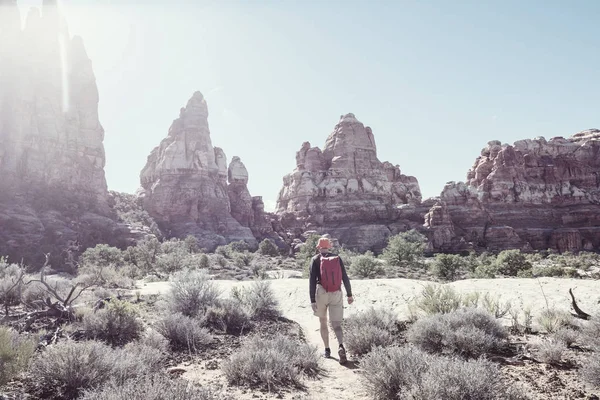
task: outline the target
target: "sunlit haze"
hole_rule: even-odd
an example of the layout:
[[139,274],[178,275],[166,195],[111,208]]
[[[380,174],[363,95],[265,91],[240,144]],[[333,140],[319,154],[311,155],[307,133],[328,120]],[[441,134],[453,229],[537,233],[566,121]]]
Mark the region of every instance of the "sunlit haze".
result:
[[[268,210],[272,210],[284,176],[295,168],[295,154],[305,140],[320,148],[342,114],[352,113],[374,132],[380,160],[399,164],[403,173],[418,178],[424,197],[437,196],[446,182],[462,180],[483,146],[492,139],[507,142],[539,136],[568,136],[584,129],[599,127],[600,94],[600,40],[597,32],[600,15],[600,2],[594,1],[332,1],[63,1],[62,5],[68,21],[70,34],[82,36],[96,76],[100,96],[99,113],[105,131],[106,173],[109,189],[133,193],[139,186],[139,173],[152,149],[167,135],[168,128],[196,89],[204,93],[208,104],[212,143],[224,149],[228,159],[239,155],[249,171],[249,188],[252,195],[262,195]],[[29,6],[41,6],[41,1],[18,1],[24,19]]]

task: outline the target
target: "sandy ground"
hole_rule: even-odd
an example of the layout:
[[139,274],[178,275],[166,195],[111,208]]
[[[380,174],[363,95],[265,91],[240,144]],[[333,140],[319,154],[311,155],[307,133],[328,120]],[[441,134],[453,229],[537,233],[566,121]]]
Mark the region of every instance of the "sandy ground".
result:
[[[568,292],[569,288],[573,289],[579,305],[583,310],[593,314],[600,311],[600,281],[589,280],[551,278],[537,279],[476,279],[459,281],[446,284],[463,293],[474,292],[489,293],[494,296],[501,296],[502,301],[510,301],[514,307],[522,308],[530,307],[535,318],[546,305],[569,312],[571,300]],[[414,297],[419,295],[424,286],[430,282],[405,279],[377,279],[373,280],[353,280],[352,285],[355,302],[351,305],[345,305],[345,316],[374,307],[392,308],[401,319],[409,317],[407,303]],[[296,399],[300,398],[321,399],[343,398],[348,399],[368,399],[367,395],[359,384],[360,372],[351,361],[347,366],[340,366],[335,359],[324,360],[325,376],[318,380],[307,380],[307,396],[290,395],[282,398]],[[272,279],[272,287],[279,301],[283,315],[295,321],[301,325],[309,342],[321,350],[323,346],[318,329],[318,319],[312,315],[308,293],[308,279]],[[168,290],[169,284],[165,282],[140,284],[139,289],[142,295],[160,294]],[[215,281],[223,290],[227,295],[232,287],[248,285],[252,282]],[[187,379],[197,379],[199,371],[192,373],[193,367],[189,374],[183,374]],[[331,332],[331,348],[337,347],[333,332]],[[249,393],[248,398],[254,397]]]

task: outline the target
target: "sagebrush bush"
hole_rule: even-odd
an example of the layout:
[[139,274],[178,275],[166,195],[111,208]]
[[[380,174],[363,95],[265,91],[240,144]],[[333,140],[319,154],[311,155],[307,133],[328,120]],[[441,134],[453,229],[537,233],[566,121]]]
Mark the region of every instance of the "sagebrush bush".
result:
[[203,270],[199,271],[186,270],[175,272],[171,278],[171,286],[165,297],[167,307],[170,312],[175,313],[180,313],[186,316],[195,317],[202,314],[209,307],[216,304],[221,292],[211,280],[207,272]]
[[581,370],[584,380],[596,388],[600,388],[600,353],[596,352],[589,356],[584,362]]
[[565,346],[569,347],[576,342],[579,336],[579,332],[576,330],[569,327],[561,327],[552,335],[554,340],[558,342],[563,343]]
[[316,376],[320,371],[320,357],[315,347],[292,340],[288,336],[278,335],[273,338],[267,339],[256,336],[250,339],[233,355],[223,363],[222,370],[231,384],[257,386],[265,387],[270,390],[279,387],[286,387],[290,385],[300,386],[300,380],[303,375],[310,376]]
[[464,360],[429,354],[418,349],[407,347],[397,347],[393,346],[388,348],[378,348],[367,355],[361,362],[364,380],[368,391],[374,399],[386,400],[390,399],[415,400],[464,400],[468,399],[487,400],[518,400],[527,398],[518,390],[506,384],[502,379],[499,369],[491,362],[484,360]]
[[537,351],[537,358],[542,362],[553,365],[561,363],[565,350],[567,349],[565,344],[561,342],[553,340],[545,340],[539,344]]
[[246,309],[253,320],[275,320],[281,316],[281,312],[279,308],[279,304],[274,293],[270,282],[266,280],[256,280],[248,288],[238,289],[232,289],[232,298],[238,302],[240,306]]
[[252,323],[250,316],[244,307],[242,307],[236,300],[225,300],[216,305],[208,308],[203,319],[203,325],[208,328],[220,330],[230,334],[239,335],[251,329]]
[[145,346],[153,348],[161,352],[166,354],[169,349],[169,341],[162,335],[154,329],[148,329],[143,336],[138,339],[139,343]]
[[137,339],[140,337],[144,330],[144,325],[139,317],[139,313],[134,305],[125,301],[121,301],[113,298],[106,304],[104,308],[98,310],[94,313],[88,313],[83,318],[83,327],[88,338],[101,340],[116,346],[122,345]]
[[573,318],[568,312],[551,308],[547,308],[542,310],[537,319],[538,323],[546,333],[554,333],[562,327],[567,327],[573,325]]
[[155,375],[145,376],[138,379],[126,381],[124,385],[112,380],[101,387],[96,389],[86,391],[81,398],[83,400],[188,400],[231,400],[231,397],[217,391],[206,388],[196,387],[189,382],[183,379],[172,379],[162,374],[153,374]]
[[263,255],[275,257],[279,256],[279,249],[275,243],[272,240],[268,239],[264,239],[259,245],[258,252]]
[[95,341],[83,342],[76,342],[64,341],[50,347],[34,360],[31,367],[31,371],[39,388],[43,393],[43,398],[74,399],[78,397],[84,389],[97,387],[109,378],[114,369],[114,365],[118,362],[112,349],[106,345]]
[[364,279],[371,279],[380,276],[384,275],[385,271],[383,267],[380,263],[374,256],[372,252],[367,252],[366,254],[353,257],[349,268],[349,272],[351,276]]
[[394,343],[395,338],[400,329],[400,324],[395,314],[389,310],[383,309],[372,309],[355,314],[345,319],[344,324],[344,341],[346,349],[354,355],[361,356],[367,353],[377,346],[388,346]]
[[495,318],[486,311],[473,308],[467,308],[444,314],[437,314],[417,320],[407,331],[407,340],[428,352],[435,353],[446,353],[458,355],[467,358],[476,358],[482,355],[491,353],[500,349],[504,346],[507,332]]
[[439,313],[448,313],[456,310],[461,307],[462,301],[462,296],[449,286],[441,286],[429,284],[423,288],[420,296],[415,301],[415,306],[426,314],[431,315]]
[[37,343],[35,339],[29,336],[21,335],[16,331],[10,328],[4,326],[0,326],[0,387],[4,385],[21,372],[27,368],[36,348]]
[[437,254],[435,257],[434,262],[430,265],[430,269],[433,274],[440,279],[452,281],[456,279],[458,274],[460,270],[466,267],[465,261],[463,259],[460,255],[450,254]]
[[175,313],[166,316],[155,324],[155,329],[168,340],[172,350],[179,351],[187,351],[191,353],[195,353],[200,351],[212,342],[212,336],[206,328],[202,327],[202,322],[197,319]]
[[596,348],[600,351],[600,314],[592,316],[591,320],[587,321],[583,328],[581,333],[580,338],[584,345],[589,347]]

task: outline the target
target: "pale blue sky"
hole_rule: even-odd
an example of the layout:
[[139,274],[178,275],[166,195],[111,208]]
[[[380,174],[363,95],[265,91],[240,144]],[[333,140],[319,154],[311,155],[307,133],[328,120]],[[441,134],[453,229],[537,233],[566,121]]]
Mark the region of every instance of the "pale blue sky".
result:
[[[106,177],[111,190],[134,192],[139,186],[139,175],[149,153],[167,134],[169,126],[195,90],[201,90],[208,102],[212,144],[223,148],[228,158],[239,155],[250,172],[249,187],[252,195],[262,195],[269,210],[273,207],[284,176],[295,168],[295,154],[305,140],[321,147],[341,115],[351,112],[374,132],[380,160],[399,164],[403,173],[417,177],[425,197],[438,195],[447,181],[462,180],[487,141],[494,140],[511,143],[522,138],[565,136],[600,125],[600,64],[600,1],[475,1],[257,1],[103,1],[63,0],[72,34],[81,35],[92,59],[100,93],[100,118],[105,129]],[[41,1],[18,1],[23,9]]]

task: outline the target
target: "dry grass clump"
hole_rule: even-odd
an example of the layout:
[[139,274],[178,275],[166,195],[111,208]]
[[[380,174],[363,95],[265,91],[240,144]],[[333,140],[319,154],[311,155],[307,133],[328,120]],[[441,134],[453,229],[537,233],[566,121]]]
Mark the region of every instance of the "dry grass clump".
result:
[[537,357],[540,361],[548,364],[555,365],[560,364],[563,358],[564,354],[567,349],[566,345],[562,342],[550,339],[541,342],[537,350]]
[[21,372],[27,368],[36,348],[36,340],[31,337],[21,335],[16,331],[8,327],[0,326],[0,386],[5,384]]
[[271,339],[254,336],[223,364],[222,369],[231,384],[263,387],[269,390],[292,385],[298,387],[302,386],[300,381],[302,376],[316,376],[320,371],[320,357],[315,347],[300,343],[282,335],[278,335]]
[[409,329],[407,333],[407,340],[424,350],[433,353],[445,353],[458,355],[468,358],[476,358],[482,355],[491,353],[500,349],[504,346],[507,332],[493,316],[485,311],[473,308],[466,308],[445,314],[436,314],[416,321]]

